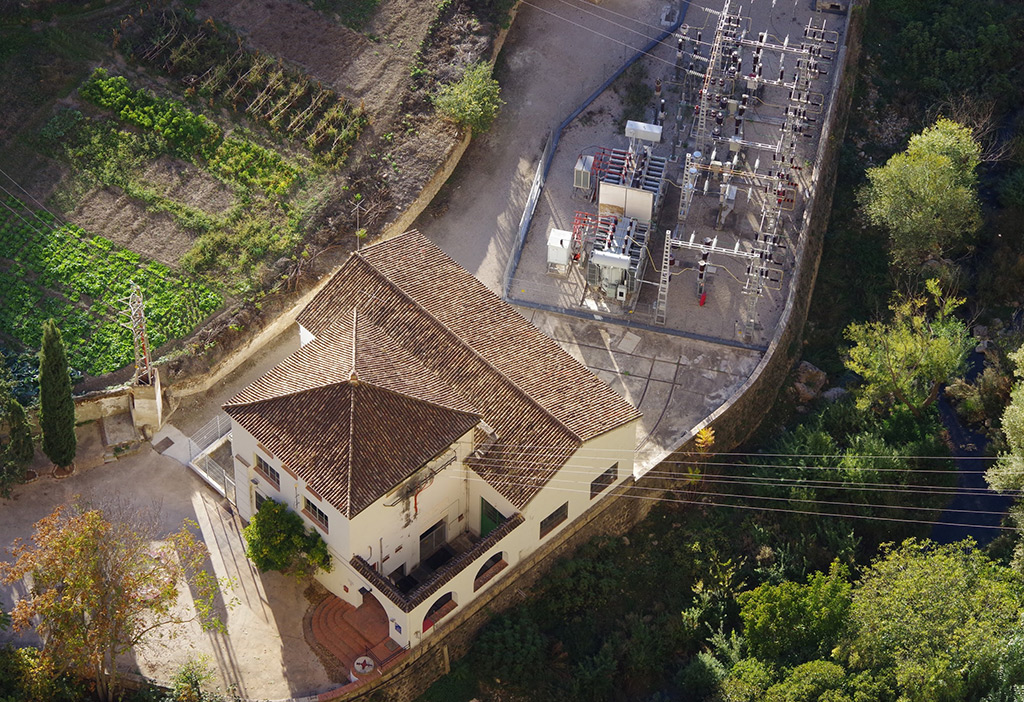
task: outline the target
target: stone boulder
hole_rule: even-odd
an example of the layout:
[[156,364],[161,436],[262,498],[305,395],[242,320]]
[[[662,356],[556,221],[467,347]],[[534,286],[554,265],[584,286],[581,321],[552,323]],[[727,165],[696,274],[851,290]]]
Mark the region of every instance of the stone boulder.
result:
[[794,388],[799,403],[804,404],[811,402],[819,397],[827,381],[827,374],[807,361],[803,361],[796,370]]
[[834,387],[824,391],[821,395],[822,399],[830,403],[833,403],[840,400],[848,395],[849,393],[845,388],[839,387]]

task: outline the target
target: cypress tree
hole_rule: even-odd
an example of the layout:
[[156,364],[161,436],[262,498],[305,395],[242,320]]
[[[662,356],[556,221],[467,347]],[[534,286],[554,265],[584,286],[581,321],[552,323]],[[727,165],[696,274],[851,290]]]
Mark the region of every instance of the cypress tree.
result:
[[8,403],[7,418],[10,436],[10,444],[8,450],[10,458],[20,467],[26,466],[32,461],[34,453],[33,440],[25,411],[21,404],[15,399],[11,398]]
[[40,424],[43,436],[42,447],[45,454],[57,467],[66,468],[74,461],[77,448],[77,441],[75,433],[75,407],[73,399],[67,358],[61,334],[53,319],[44,322],[39,375],[40,401]]

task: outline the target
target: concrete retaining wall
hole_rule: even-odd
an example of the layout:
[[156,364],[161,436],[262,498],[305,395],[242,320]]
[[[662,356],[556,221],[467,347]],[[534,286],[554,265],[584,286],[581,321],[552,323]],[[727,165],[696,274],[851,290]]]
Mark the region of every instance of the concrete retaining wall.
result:
[[104,417],[129,412],[131,408],[130,393],[128,387],[114,390],[92,393],[75,399],[76,409],[76,422],[80,423],[88,421],[94,421]]

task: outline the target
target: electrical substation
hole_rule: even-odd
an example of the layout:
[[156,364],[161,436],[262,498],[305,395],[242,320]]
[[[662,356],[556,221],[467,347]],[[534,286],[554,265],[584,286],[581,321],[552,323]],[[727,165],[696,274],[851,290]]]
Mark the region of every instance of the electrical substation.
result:
[[637,60],[643,65],[618,80],[640,75],[651,96],[643,119],[619,120],[622,109],[613,84],[563,132],[509,287],[510,301],[585,317],[751,347],[764,347],[779,319],[799,246],[805,209],[814,192],[821,128],[827,119],[831,94],[841,71],[838,60],[847,18],[832,5],[799,0],[793,5],[757,0],[745,6],[726,0],[720,10],[690,6],[684,24]]

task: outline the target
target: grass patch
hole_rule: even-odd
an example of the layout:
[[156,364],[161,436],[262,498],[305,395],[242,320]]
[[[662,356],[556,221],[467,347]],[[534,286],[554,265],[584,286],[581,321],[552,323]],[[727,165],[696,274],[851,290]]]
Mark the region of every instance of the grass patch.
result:
[[613,83],[613,90],[619,95],[622,105],[622,113],[619,120],[619,127],[623,129],[627,121],[645,121],[648,106],[654,95],[653,89],[647,82],[647,67],[642,61],[636,61]]
[[131,332],[123,326],[122,311],[133,284],[139,284],[145,297],[149,340],[153,348],[190,333],[200,321],[222,304],[221,296],[202,283],[178,275],[166,266],[146,259],[101,237],[93,237],[76,226],[57,223],[47,211],[35,211],[16,199],[6,198],[0,214],[0,244],[4,253],[0,260],[0,286],[6,291],[0,298],[0,327],[30,350],[39,347],[43,320],[56,318],[66,340],[70,362],[77,370],[94,375],[110,372],[129,364],[134,359]]
[[343,25],[357,31],[362,31],[377,10],[380,0],[306,0],[307,4],[316,10],[325,14],[336,16]]

